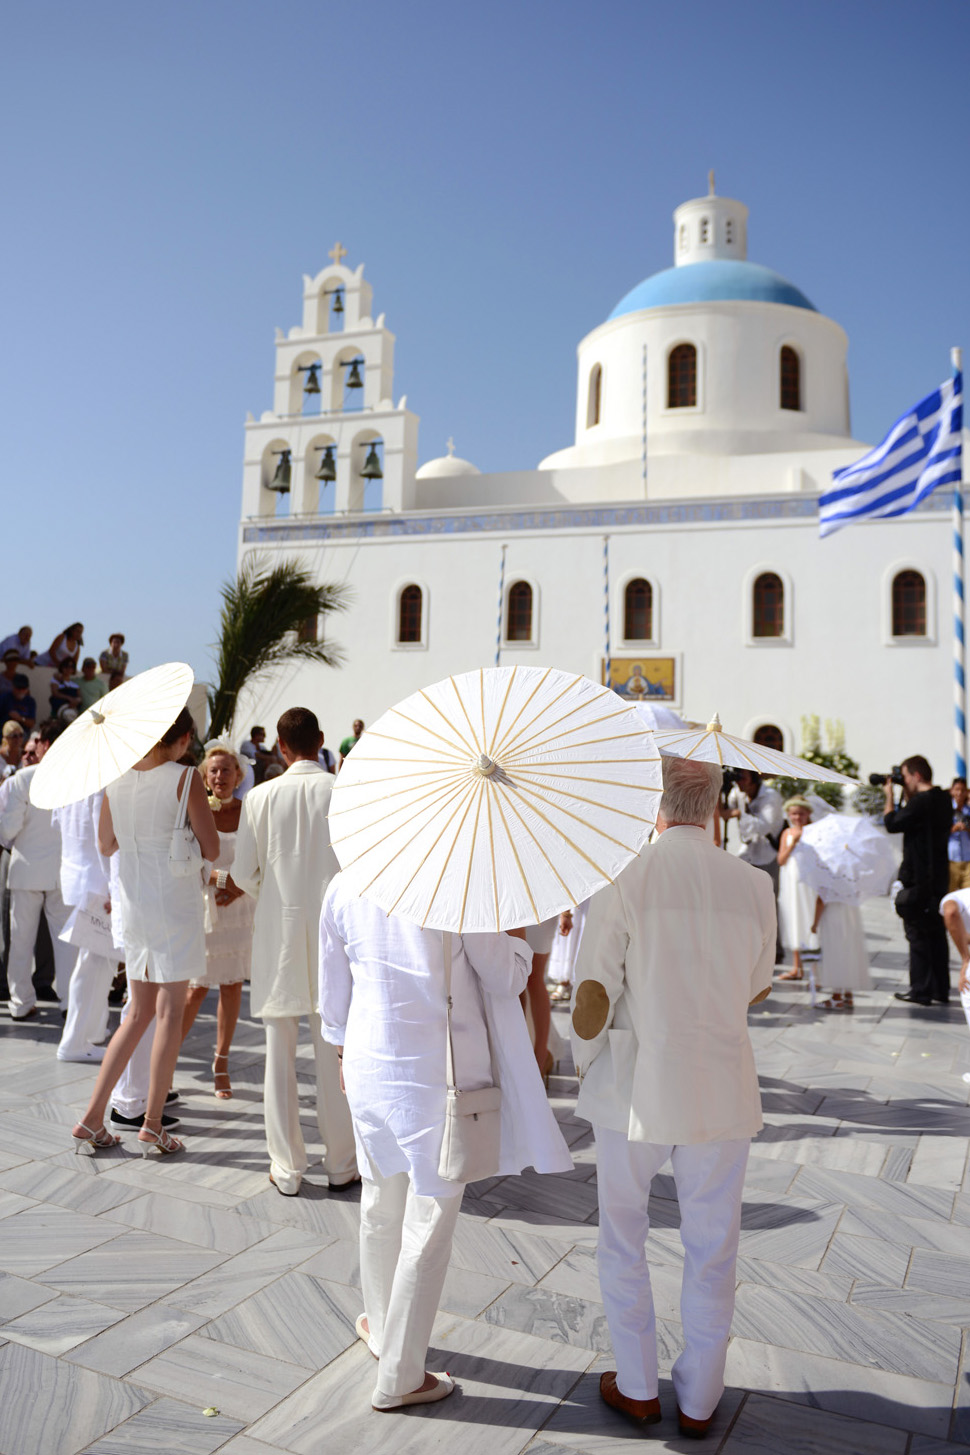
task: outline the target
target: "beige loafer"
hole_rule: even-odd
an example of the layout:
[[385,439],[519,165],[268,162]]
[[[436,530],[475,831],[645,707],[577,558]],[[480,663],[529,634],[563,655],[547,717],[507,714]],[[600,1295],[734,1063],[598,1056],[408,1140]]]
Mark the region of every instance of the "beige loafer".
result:
[[432,1389],[412,1392],[402,1395],[388,1395],[376,1388],[372,1398],[372,1409],[381,1412],[390,1412],[411,1406],[436,1402],[444,1399],[453,1393],[456,1387],[455,1381],[446,1372],[433,1374],[436,1382]]

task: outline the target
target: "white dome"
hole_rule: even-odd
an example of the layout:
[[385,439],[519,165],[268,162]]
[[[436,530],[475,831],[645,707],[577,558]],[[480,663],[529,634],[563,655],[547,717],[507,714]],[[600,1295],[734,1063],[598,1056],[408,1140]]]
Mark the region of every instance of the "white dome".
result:
[[449,439],[447,443],[448,452],[445,456],[432,459],[419,468],[416,473],[416,479],[430,479],[459,476],[477,476],[482,472],[470,462],[454,455],[454,441]]

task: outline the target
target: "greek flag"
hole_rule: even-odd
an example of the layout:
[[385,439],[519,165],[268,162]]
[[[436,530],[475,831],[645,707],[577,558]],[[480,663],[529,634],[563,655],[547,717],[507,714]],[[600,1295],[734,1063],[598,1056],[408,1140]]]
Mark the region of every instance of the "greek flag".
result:
[[958,372],[898,420],[882,443],[853,464],[833,473],[833,488],[819,497],[820,536],[825,536],[854,521],[893,517],[913,510],[924,497],[941,485],[961,482],[962,374]]

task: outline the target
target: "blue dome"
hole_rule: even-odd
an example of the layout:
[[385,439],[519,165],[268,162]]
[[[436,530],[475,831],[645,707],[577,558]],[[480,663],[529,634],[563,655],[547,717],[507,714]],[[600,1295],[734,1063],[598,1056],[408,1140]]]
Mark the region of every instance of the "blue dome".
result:
[[744,261],[720,259],[687,264],[662,271],[642,281],[620,301],[608,317],[612,320],[637,311],[671,305],[721,301],[750,301],[775,303],[817,311],[803,293],[779,274],[764,266]]

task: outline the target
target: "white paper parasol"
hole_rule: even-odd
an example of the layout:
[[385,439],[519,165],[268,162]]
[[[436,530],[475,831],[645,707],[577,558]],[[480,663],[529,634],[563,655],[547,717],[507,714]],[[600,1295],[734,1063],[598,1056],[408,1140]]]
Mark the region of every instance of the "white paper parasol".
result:
[[176,662],[154,667],[126,681],[77,717],[45,753],[30,784],[30,801],[40,808],[51,809],[74,803],[111,784],[138,762],[172,725],[188,699],[195,678],[191,666]]
[[329,815],[332,844],[353,888],[389,912],[430,927],[458,932],[492,931],[536,923],[575,905],[612,880],[649,840],[662,790],[661,759],[636,710],[587,678],[551,669],[518,666],[480,670],[444,680],[417,693],[390,710],[365,732],[339,773]]
[[857,904],[870,897],[886,894],[898,868],[897,856],[885,830],[864,817],[853,817],[835,813],[806,826],[792,853],[801,881],[818,892],[826,902]]
[[831,783],[854,787],[858,786],[855,780],[805,760],[725,733],[716,714],[706,728],[667,730],[659,730],[654,733],[655,742],[663,755],[714,763],[720,766],[748,769],[764,776],[780,776]]
[[672,709],[659,704],[637,702],[636,709],[646,727],[653,731],[665,729],[685,729],[689,726],[684,719]]

